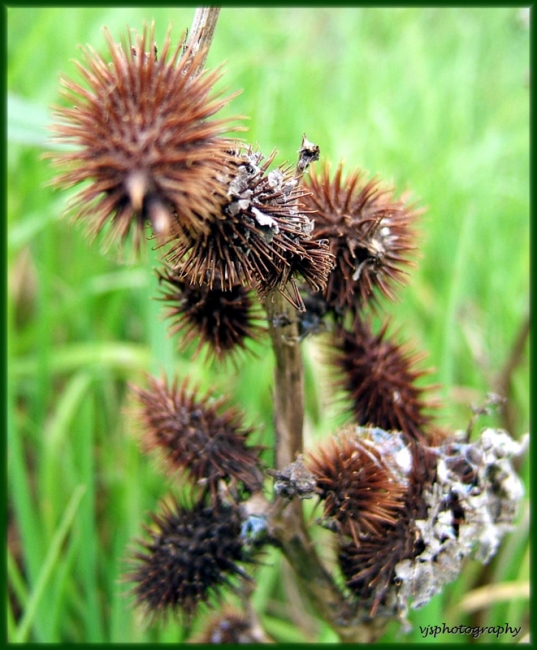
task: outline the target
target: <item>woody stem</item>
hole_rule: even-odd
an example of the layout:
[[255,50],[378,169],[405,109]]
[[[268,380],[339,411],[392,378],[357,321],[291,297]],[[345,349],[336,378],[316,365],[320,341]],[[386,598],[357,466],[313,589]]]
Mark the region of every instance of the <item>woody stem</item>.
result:
[[279,291],[273,291],[266,300],[266,307],[269,329],[275,357],[274,384],[274,420],[276,437],[275,454],[276,468],[280,469],[292,463],[301,452],[303,447],[304,387],[303,367],[298,332],[297,310],[289,303]]
[[201,73],[205,64],[216,26],[221,7],[198,7],[195,12],[188,40],[188,46],[192,48],[192,55],[203,48],[204,54],[199,61],[197,66],[192,72],[192,77]]
[[[301,500],[296,496],[290,501],[279,495],[269,511],[269,526],[272,536],[276,539],[293,570],[305,594],[317,612],[338,634],[343,642],[370,642],[376,638],[377,632],[370,625],[355,621],[352,609],[319,558],[303,517]],[[265,305],[275,358],[274,383],[274,420],[276,436],[276,469],[282,469],[294,462],[303,449],[304,391],[303,365],[299,337],[297,311],[277,290],[266,298]]]

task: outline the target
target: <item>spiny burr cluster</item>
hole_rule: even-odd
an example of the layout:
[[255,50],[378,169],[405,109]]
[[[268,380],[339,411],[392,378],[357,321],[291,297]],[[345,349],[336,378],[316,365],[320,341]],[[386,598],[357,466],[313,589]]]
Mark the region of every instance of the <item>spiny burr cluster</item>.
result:
[[422,360],[424,355],[412,352],[408,346],[395,344],[386,337],[388,323],[384,324],[378,333],[374,334],[370,323],[356,319],[350,331],[338,327],[334,342],[335,352],[331,362],[342,372],[338,384],[350,398],[353,420],[360,425],[373,425],[388,431],[401,431],[415,440],[424,439],[424,433],[431,424],[433,408],[439,405],[433,401],[425,401],[424,394],[433,387],[423,388],[416,383],[428,371],[416,369],[416,365]]
[[76,64],[85,84],[62,78],[64,98],[74,106],[55,108],[53,130],[56,140],[77,148],[52,155],[54,164],[65,169],[54,181],[61,188],[69,188],[86,181],[91,182],[75,196],[72,207],[78,217],[88,221],[91,232],[97,233],[111,222],[110,238],[124,238],[132,231],[136,246],[140,245],[147,221],[157,235],[172,236],[176,231],[192,233],[206,232],[208,218],[220,209],[223,191],[216,179],[228,159],[229,140],[221,136],[231,129],[230,120],[210,120],[230,99],[218,97],[209,98],[210,90],[221,75],[218,71],[193,77],[189,73],[204,52],[184,51],[183,42],[172,48],[170,32],[157,56],[153,26],[133,41],[131,35],[119,46],[105,30],[111,60],[110,64],[90,47],[83,49],[86,65]]
[[262,297],[277,288],[284,291],[289,281],[293,287],[289,299],[302,310],[302,300],[294,283],[295,274],[301,275],[314,292],[324,288],[334,260],[325,242],[312,239],[313,223],[305,211],[300,211],[298,201],[304,194],[295,176],[288,168],[280,167],[269,172],[268,169],[275,156],[275,152],[263,163],[264,155],[249,148],[245,150],[237,149],[232,152],[234,164],[229,166],[227,177],[221,179],[227,189],[227,201],[213,220],[207,233],[201,236],[179,238],[172,246],[168,255],[168,262],[180,270],[180,276],[187,278],[194,284],[207,284],[211,289],[216,281],[222,289],[229,290],[241,282],[256,288]]
[[[378,314],[382,296],[394,300],[393,284],[403,284],[415,247],[414,223],[421,211],[407,204],[406,197],[396,200],[392,189],[384,187],[377,179],[366,181],[363,172],[355,171],[345,177],[341,164],[332,179],[327,164],[319,174],[313,168],[305,184],[309,192],[301,200],[304,207],[315,211],[314,238],[326,239],[336,260],[324,291],[316,293],[302,285],[306,312],[300,315],[299,328],[301,336],[329,331],[328,356],[338,375],[334,388],[345,393],[351,424],[307,454],[305,464],[314,479],[314,492],[322,503],[324,515],[319,522],[334,533],[339,567],[359,614],[365,621],[378,616],[404,616],[410,605],[420,607],[459,573],[464,558],[473,555],[484,560],[488,537],[494,549],[516,514],[513,507],[520,495],[520,484],[510,460],[523,449],[501,432],[483,433],[483,438],[460,447],[453,436],[437,428],[433,415],[440,402],[425,397],[436,387],[422,385],[421,380],[429,372],[418,367],[425,355],[414,353],[408,344],[398,344],[388,338],[388,321],[374,328],[368,307]],[[458,470],[446,480],[444,457]],[[305,494],[287,483],[282,495]],[[484,443],[493,450],[487,459],[478,451]],[[500,474],[496,473],[497,458],[508,456]],[[464,459],[468,452],[475,459],[471,464]],[[502,493],[501,506],[492,495]]]
[[358,613],[365,621],[378,616],[405,617],[410,607],[420,608],[460,573],[464,560],[471,556],[485,563],[494,555],[503,536],[511,529],[523,491],[522,483],[514,471],[512,460],[524,452],[528,440],[517,443],[503,430],[486,429],[475,442],[466,442],[462,433],[435,446],[430,446],[408,439],[400,432],[387,432],[381,429],[357,427],[346,431],[338,441],[329,440],[307,457],[306,464],[316,479],[316,492],[322,500],[326,517],[320,522],[336,534],[339,564],[347,586],[355,599]]
[[414,224],[421,211],[407,204],[406,197],[395,199],[393,189],[382,185],[378,179],[364,180],[364,172],[356,170],[345,177],[341,163],[332,179],[329,166],[325,165],[320,173],[313,168],[306,180],[306,186],[309,191],[301,200],[305,208],[315,212],[315,238],[328,241],[330,249],[336,259],[336,263],[323,294],[329,308],[337,318],[347,313],[358,314],[367,303],[378,298],[375,289],[393,300],[395,295],[392,287],[394,283],[404,283],[406,277],[405,266],[412,265],[411,255],[416,250]]
[[140,417],[144,430],[142,443],[147,452],[158,447],[171,474],[186,477],[191,485],[192,504],[175,502],[170,507],[165,507],[162,514],[153,516],[153,528],[146,528],[150,541],[140,540],[143,551],[133,555],[134,568],[127,578],[134,583],[137,602],[151,615],[181,611],[189,618],[202,602],[210,606],[223,586],[233,586],[238,578],[249,579],[238,562],[253,561],[253,553],[262,537],[260,529],[253,535],[249,513],[240,505],[248,496],[261,490],[263,479],[263,465],[259,455],[263,448],[245,444],[254,430],[244,427],[242,413],[227,405],[223,399],[215,400],[200,396],[198,390],[190,389],[186,380],[179,384],[176,379],[170,386],[165,380],[149,378],[149,390],[133,388],[141,408]]
[[309,456],[306,466],[316,476],[316,491],[323,503],[326,526],[352,538],[357,546],[360,538],[367,535],[380,536],[385,526],[395,524],[404,506],[405,483],[389,464],[390,458],[383,457],[377,440],[372,436],[357,437],[352,427],[329,439]]
[[221,612],[211,618],[204,630],[191,640],[194,643],[207,644],[245,644],[262,643],[271,641],[264,632],[256,621],[253,621],[250,612],[244,612],[228,607]]
[[262,324],[262,313],[259,305],[252,293],[243,284],[236,284],[228,290],[223,290],[220,279],[216,280],[212,288],[205,285],[190,284],[176,269],[166,268],[158,274],[163,288],[161,298],[169,305],[168,316],[171,321],[170,333],[179,336],[180,346],[183,350],[194,341],[198,341],[195,355],[204,347],[220,361],[228,354],[247,349],[247,341],[258,341],[266,329]]
[[[425,515],[427,511],[422,496],[426,486],[435,480],[435,465],[433,455],[422,446],[406,442],[404,436],[395,432],[387,433],[378,428],[370,433],[377,439],[379,448],[386,463],[395,467],[398,471],[400,483],[405,487],[401,508],[395,522],[387,522],[380,535],[362,536],[357,545],[353,539],[340,537],[338,541],[338,557],[341,569],[347,585],[353,595],[357,596],[360,609],[365,617],[373,617],[380,614],[391,616],[402,613],[393,608],[388,614],[385,604],[395,584],[394,580],[395,568],[398,562],[405,558],[417,556],[422,550],[422,544],[414,523],[418,518]],[[356,434],[363,435],[362,431],[358,429]]]
[[[88,47],[84,51],[86,65],[77,64],[85,85],[63,77],[64,97],[74,106],[55,108],[53,130],[56,140],[77,148],[52,155],[54,165],[64,169],[53,181],[58,186],[67,189],[89,180],[87,186],[76,194],[71,207],[77,217],[87,221],[93,234],[108,228],[110,240],[131,236],[139,249],[148,223],[163,249],[163,257],[173,274],[173,283],[182,282],[191,294],[194,287],[238,294],[240,284],[264,296],[277,289],[301,310],[305,308],[295,280],[300,277],[313,293],[324,290],[335,260],[325,241],[313,237],[309,210],[299,203],[305,193],[299,183],[309,164],[318,157],[318,148],[303,138],[297,170],[283,164],[269,172],[277,152],[268,156],[224,135],[240,128],[230,119],[211,119],[231,98],[211,97],[211,88],[221,76],[220,71],[193,74],[206,52],[181,43],[173,50],[169,32],[160,53],[156,49],[153,26],[134,39],[130,36],[119,46],[106,31],[111,63]],[[214,350],[218,359],[243,347],[252,329],[238,317],[233,335],[226,339],[220,326],[209,329],[207,318],[227,323],[225,298],[220,305],[208,300],[208,292],[202,292],[195,311],[181,321],[190,325],[186,337],[193,338],[197,326],[202,344],[216,334]]]
[[[298,338],[328,331],[330,362],[339,374],[334,388],[345,394],[350,423],[340,432],[288,466],[268,473],[278,478],[273,489],[280,500],[317,495],[324,509],[320,523],[333,532],[339,568],[358,618],[405,615],[409,606],[421,606],[459,572],[464,558],[473,554],[487,562],[515,515],[522,488],[510,461],[524,450],[504,432],[488,429],[474,442],[441,432],[434,423],[435,400],[425,399],[431,388],[420,385],[425,372],[416,366],[423,357],[388,339],[388,323],[374,326],[370,310],[377,316],[383,298],[396,299],[395,284],[405,284],[416,246],[415,222],[421,211],[409,203],[407,194],[397,199],[392,188],[356,169],[345,175],[341,164],[333,176],[327,163],[318,172],[309,165],[319,159],[319,148],[303,136],[297,166],[280,165],[270,169],[275,158],[229,136],[235,120],[214,118],[230,99],[210,93],[221,72],[198,73],[206,52],[181,41],[174,49],[169,31],[160,53],[154,43],[154,27],[145,28],[142,34],[117,45],[106,31],[110,62],[88,47],[84,49],[85,65],[77,64],[83,83],[63,78],[63,97],[74,105],[55,109],[55,140],[76,147],[50,156],[62,171],[54,182],[65,190],[86,182],[71,203],[76,215],[90,223],[92,233],[108,230],[109,240],[132,238],[137,249],[145,236],[156,239],[164,266],[158,274],[173,334],[180,336],[182,350],[194,344],[220,361],[260,339],[267,330],[260,322],[257,300],[279,291],[297,310]],[[264,478],[263,448],[249,443],[255,430],[245,426],[246,417],[224,399],[213,399],[186,380],[149,379],[148,389],[133,388],[138,403],[144,452],[157,450],[169,474],[189,488],[191,500],[171,498],[153,518],[132,560],[131,580],[137,603],[151,616],[172,611],[190,619],[204,602],[209,607],[225,588],[238,589],[262,544],[282,542],[271,538],[270,509],[262,494]],[[231,615],[216,622],[204,638],[216,642],[262,640],[251,620]]]
[[202,602],[211,605],[211,599],[218,598],[221,588],[233,586],[237,579],[249,579],[241,564],[253,562],[241,537],[242,517],[238,509],[221,503],[207,504],[199,502],[190,508],[174,501],[171,505],[164,505],[161,513],[152,515],[153,525],[145,528],[149,539],[137,542],[142,550],[135,553],[133,559],[134,568],[126,578],[135,584],[134,591],[137,603],[143,607],[150,618],[158,614],[166,615],[170,612],[183,615],[189,620]]
[[175,475],[186,475],[194,486],[202,487],[215,498],[221,481],[232,482],[234,490],[241,489],[254,492],[261,488],[263,477],[260,457],[261,447],[246,444],[254,429],[244,427],[243,416],[237,409],[226,404],[226,399],[213,400],[208,396],[201,396],[199,390],[189,387],[188,379],[179,384],[177,379],[169,386],[165,379],[149,378],[150,390],[133,388],[141,407],[140,417],[143,427],[143,445],[146,450],[159,449],[170,472]]

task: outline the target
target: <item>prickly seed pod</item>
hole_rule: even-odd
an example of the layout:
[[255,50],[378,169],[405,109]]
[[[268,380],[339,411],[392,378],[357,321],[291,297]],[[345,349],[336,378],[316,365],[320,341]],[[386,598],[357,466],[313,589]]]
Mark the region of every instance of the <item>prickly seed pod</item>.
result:
[[266,635],[257,622],[255,622],[247,614],[231,608],[227,608],[215,616],[208,621],[204,630],[190,641],[197,643],[208,644],[241,644],[266,643],[271,641]]
[[90,183],[75,195],[71,206],[76,216],[89,222],[91,232],[95,234],[110,224],[110,239],[126,237],[132,231],[136,247],[140,244],[146,224],[150,223],[155,234],[165,237],[185,230],[192,234],[208,231],[207,220],[218,211],[223,198],[221,186],[216,179],[229,156],[226,152],[230,144],[221,134],[230,130],[229,120],[209,120],[230,98],[209,97],[211,88],[221,75],[219,70],[193,77],[188,72],[195,69],[204,52],[194,53],[180,44],[172,48],[169,31],[157,56],[153,25],[133,40],[130,33],[122,45],[116,44],[105,29],[111,63],[89,47],[83,49],[85,64],[76,63],[84,82],[63,78],[63,95],[71,106],[55,108],[54,140],[64,144],[74,145],[76,149],[50,155],[54,165],[64,170],[53,182],[66,190],[85,181]]
[[432,419],[431,410],[439,406],[436,401],[425,399],[425,394],[435,386],[419,387],[416,382],[429,371],[416,369],[416,365],[423,359],[424,355],[413,353],[408,346],[395,344],[386,338],[388,323],[384,324],[378,333],[374,335],[370,323],[357,319],[351,332],[339,327],[333,336],[337,353],[332,363],[341,371],[341,378],[337,385],[344,390],[350,398],[353,417],[357,424],[377,426],[385,430],[403,431],[408,437],[418,440],[426,440],[426,429],[430,426]]
[[254,430],[244,427],[242,413],[227,405],[224,399],[213,400],[208,396],[200,396],[195,389],[190,389],[185,379],[179,386],[177,379],[170,385],[163,379],[149,378],[149,391],[132,387],[141,406],[140,419],[144,430],[142,444],[147,451],[158,449],[172,475],[186,477],[216,498],[220,481],[226,481],[236,490],[242,487],[249,492],[255,492],[261,488],[263,480],[262,465],[259,454],[263,447],[246,445],[247,441]]
[[[402,512],[407,485],[405,474],[406,467],[400,467],[394,462],[383,456],[383,451],[375,429],[369,434],[350,426],[336,437],[332,437],[322,444],[306,458],[306,467],[316,478],[316,490],[322,502],[328,525],[335,525],[338,532],[352,538],[358,547],[362,540],[381,535],[387,527],[394,526]],[[404,446],[400,443],[402,451]]]
[[354,171],[344,178],[341,164],[331,180],[329,166],[325,165],[319,173],[312,169],[304,184],[310,193],[300,198],[303,208],[316,212],[314,236],[317,240],[328,240],[330,249],[336,260],[336,265],[329,277],[325,293],[328,304],[338,314],[350,312],[355,315],[367,301],[378,298],[373,290],[377,289],[388,298],[394,299],[393,283],[405,283],[405,268],[412,265],[410,257],[415,248],[414,242],[415,234],[413,228],[416,217],[422,212],[406,204],[405,196],[395,200],[392,188],[383,187],[377,179],[366,181],[362,171]]
[[[305,239],[300,244],[295,252],[285,254],[286,264],[280,269],[273,267],[272,272],[266,275],[258,285],[258,290],[261,296],[266,295],[269,291],[278,288],[300,312],[305,311],[306,307],[295,280],[297,276],[303,278],[313,292],[321,291],[325,285],[325,279],[332,268],[333,262],[326,243]],[[287,293],[281,289],[289,282],[292,289]]]
[[207,285],[211,288],[219,280],[222,289],[227,290],[240,283],[257,289],[262,297],[274,289],[284,290],[287,283],[291,281],[293,293],[289,297],[302,309],[302,301],[294,283],[295,274],[301,275],[315,292],[323,288],[334,261],[326,243],[310,239],[313,225],[306,211],[298,209],[298,201],[303,194],[297,179],[288,168],[281,167],[269,172],[268,169],[275,156],[275,151],[263,164],[264,156],[250,149],[245,152],[238,150],[233,152],[235,160],[228,168],[227,178],[221,181],[227,188],[228,200],[219,217],[213,220],[207,233],[199,237],[180,237],[171,248],[167,260],[172,267],[177,267],[181,275],[192,284]]
[[398,496],[398,507],[395,516],[382,522],[377,530],[361,537],[358,541],[339,535],[338,554],[339,563],[348,588],[357,598],[361,607],[374,617],[379,609],[389,611],[389,615],[393,615],[398,607],[392,602],[397,564],[407,558],[414,558],[424,551],[424,544],[419,534],[416,521],[426,518],[428,507],[423,495],[436,479],[436,455],[432,451],[418,443],[406,440],[401,433],[384,431],[380,429],[357,428],[357,434],[375,443],[377,455],[381,457],[383,465],[390,468],[403,490]]
[[211,600],[218,598],[223,587],[233,587],[237,579],[249,578],[240,564],[252,561],[250,556],[244,549],[241,535],[242,517],[238,508],[220,503],[208,505],[201,501],[190,508],[175,501],[163,507],[160,513],[152,515],[153,525],[146,528],[147,538],[138,541],[139,549],[132,558],[133,569],[125,578],[134,584],[133,592],[136,597],[136,604],[142,607],[149,618],[170,613],[182,614],[188,621],[203,602],[211,607]]
[[410,532],[402,527],[394,527],[386,529],[384,538],[376,537],[364,540],[358,545],[352,541],[342,542],[339,548],[338,559],[347,587],[356,598],[364,610],[373,618],[384,606],[388,608],[387,599],[395,577],[395,567],[397,563],[409,557],[417,555]]
[[169,305],[168,315],[172,323],[170,330],[172,334],[181,335],[180,344],[183,348],[198,338],[199,343],[196,352],[207,346],[217,359],[222,360],[226,355],[247,349],[247,340],[258,340],[264,328],[261,322],[261,311],[259,303],[252,299],[252,295],[244,285],[238,284],[228,290],[222,290],[220,280],[216,281],[213,287],[194,285],[181,278],[177,270],[167,268],[158,274],[163,287],[162,299]]
[[378,532],[356,541],[340,534],[338,540],[338,558],[347,586],[354,595],[359,606],[372,618],[376,616],[405,616],[410,606],[417,608],[425,604],[448,583],[457,578],[466,558],[473,557],[485,563],[494,555],[505,532],[511,529],[523,491],[522,485],[513,468],[513,459],[525,451],[528,440],[514,441],[505,431],[486,429],[476,441],[467,443],[464,431],[446,438],[436,446],[427,446],[415,441],[406,441],[401,434],[372,429],[365,431],[376,440],[383,462],[400,468],[406,484],[402,509],[394,521],[386,522]]

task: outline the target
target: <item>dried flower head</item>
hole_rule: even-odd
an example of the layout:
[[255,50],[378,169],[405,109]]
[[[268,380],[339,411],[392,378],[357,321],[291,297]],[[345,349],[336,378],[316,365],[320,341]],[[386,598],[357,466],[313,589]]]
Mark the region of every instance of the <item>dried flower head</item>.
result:
[[394,282],[404,283],[406,273],[403,267],[413,265],[408,256],[415,249],[413,223],[421,212],[406,204],[405,197],[395,200],[392,188],[383,187],[376,178],[365,182],[363,171],[354,171],[344,179],[342,165],[338,166],[335,176],[331,180],[329,166],[325,165],[321,172],[311,171],[305,183],[310,193],[300,199],[304,208],[315,212],[314,239],[327,240],[336,260],[336,265],[330,275],[325,293],[328,305],[339,315],[349,312],[356,314],[368,300],[376,297],[373,289],[378,288],[383,295],[394,299],[392,286]]
[[188,619],[195,613],[201,602],[211,606],[211,598],[219,596],[222,587],[233,587],[233,578],[249,578],[239,563],[252,561],[250,554],[244,551],[241,535],[242,518],[239,509],[220,503],[209,505],[199,502],[191,509],[175,501],[170,505],[165,506],[160,513],[152,515],[153,525],[145,528],[149,539],[137,542],[142,549],[134,554],[133,563],[135,567],[125,578],[135,584],[133,591],[136,595],[136,604],[142,606],[148,616],[165,615],[169,612],[182,613]]
[[374,334],[369,323],[356,318],[352,331],[348,331],[342,328],[338,329],[334,337],[337,354],[333,362],[342,372],[342,377],[338,383],[347,393],[352,401],[352,413],[357,424],[377,426],[385,430],[401,431],[411,438],[418,440],[426,440],[426,428],[431,424],[432,417],[430,411],[439,405],[436,401],[424,399],[424,394],[434,386],[420,387],[415,383],[429,371],[414,368],[426,355],[413,353],[407,345],[398,345],[386,339],[387,323],[382,326],[378,334]]
[[412,536],[416,528],[406,515],[398,525],[386,528],[382,537],[378,536],[367,539],[358,544],[353,541],[342,541],[339,547],[338,560],[347,586],[356,599],[362,609],[366,611],[371,618],[389,611],[391,615],[399,612],[391,610],[388,604],[390,591],[393,587],[395,577],[396,565],[407,558],[417,556],[422,547],[416,543]]
[[323,289],[334,261],[326,243],[310,239],[313,224],[305,211],[298,209],[298,201],[303,194],[297,179],[288,168],[280,167],[268,173],[268,169],[275,156],[275,151],[263,164],[264,155],[250,149],[245,152],[237,150],[233,152],[234,162],[228,168],[227,179],[221,181],[227,188],[227,202],[219,216],[213,219],[207,233],[197,237],[180,237],[174,244],[167,259],[171,265],[178,268],[179,274],[193,284],[213,286],[217,280],[225,291],[240,283],[257,289],[261,296],[275,289],[285,290],[286,283],[291,282],[293,292],[288,298],[302,309],[302,300],[294,283],[294,275],[300,273],[314,292]]
[[[361,607],[373,617],[381,610],[391,607],[387,605],[394,582],[396,567],[399,562],[410,557],[415,557],[423,551],[423,544],[418,531],[416,521],[426,516],[427,506],[422,494],[436,479],[436,455],[421,444],[406,440],[401,433],[386,432],[381,429],[358,428],[357,433],[359,437],[365,436],[374,442],[378,453],[382,458],[384,463],[394,471],[404,489],[401,495],[396,516],[382,525],[378,532],[363,537],[358,541],[340,536],[338,557],[340,566],[348,588],[357,596]],[[395,612],[391,609],[390,616]]]
[[142,408],[140,416],[144,429],[143,444],[147,450],[159,449],[171,474],[185,475],[196,485],[201,486],[215,498],[218,492],[218,483],[223,480],[229,482],[236,489],[240,483],[249,492],[260,490],[263,481],[262,466],[259,454],[263,447],[246,445],[246,441],[254,430],[244,427],[242,413],[227,404],[224,398],[215,400],[207,396],[200,396],[195,389],[189,389],[187,379],[178,385],[177,379],[169,386],[164,379],[150,378],[150,390],[144,390],[133,387]]
[[247,614],[231,608],[227,608],[212,618],[203,631],[190,641],[193,643],[212,644],[242,644],[265,643],[270,641],[258,623],[254,622]]
[[228,354],[247,349],[247,340],[258,340],[260,335],[265,329],[261,323],[261,311],[259,303],[253,300],[251,294],[244,285],[238,284],[227,290],[222,290],[220,280],[216,280],[213,287],[194,285],[181,277],[177,270],[166,268],[158,275],[164,286],[162,298],[170,307],[168,315],[172,321],[171,332],[182,336],[180,343],[181,347],[188,346],[194,339],[200,339],[196,353],[206,345],[219,361]]
[[220,136],[230,129],[228,120],[209,120],[230,98],[209,97],[211,88],[221,75],[219,70],[193,77],[188,71],[195,70],[203,52],[194,53],[180,44],[173,50],[169,31],[158,57],[154,39],[154,25],[133,40],[130,33],[122,45],[114,43],[110,34],[105,30],[111,58],[110,64],[90,47],[84,48],[85,66],[77,62],[84,84],[62,77],[63,95],[73,106],[55,108],[54,140],[77,147],[51,156],[55,165],[66,169],[53,182],[66,189],[89,180],[89,184],[75,196],[72,206],[78,218],[90,219],[90,229],[94,234],[102,230],[106,223],[111,222],[110,238],[125,237],[132,230],[138,247],[147,221],[158,235],[167,235],[177,229],[192,233],[207,232],[207,220],[216,213],[222,200],[221,188],[216,178],[228,156],[229,141]]
[[355,596],[359,605],[370,616],[405,616],[410,606],[417,608],[425,604],[448,583],[458,576],[466,558],[473,557],[485,563],[494,555],[504,534],[511,529],[523,491],[522,485],[513,468],[512,459],[525,451],[527,440],[515,442],[502,430],[485,429],[475,442],[467,443],[463,431],[435,447],[428,447],[413,441],[404,444],[402,437],[378,430],[368,431],[379,440],[379,450],[384,462],[396,463],[406,475],[406,488],[399,516],[393,521],[385,523],[379,534],[371,534],[356,541],[339,535],[339,562],[348,587]]
[[376,435],[364,435],[363,431],[351,426],[337,436],[329,439],[307,457],[306,466],[316,477],[316,490],[323,503],[327,526],[335,524],[336,529],[343,535],[351,536],[358,547],[362,540],[381,535],[387,526],[393,526],[401,515],[407,484],[403,469],[390,462],[393,458],[383,455],[381,446]]

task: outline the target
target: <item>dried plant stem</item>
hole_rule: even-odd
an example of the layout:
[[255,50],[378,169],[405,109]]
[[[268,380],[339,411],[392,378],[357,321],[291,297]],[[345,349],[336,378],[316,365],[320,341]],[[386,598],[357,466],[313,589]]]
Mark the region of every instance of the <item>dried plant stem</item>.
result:
[[[304,388],[303,367],[299,339],[296,309],[276,290],[266,299],[266,308],[275,357],[275,373],[274,404],[276,439],[276,468],[281,469],[292,463],[303,450]],[[320,561],[305,526],[300,500],[296,497],[290,502],[278,496],[271,509],[270,524],[271,531],[281,544],[284,553],[294,570],[307,596],[316,610],[337,632],[344,642],[366,642],[374,640],[367,626],[352,627],[348,625],[349,614],[348,605],[329,574]],[[202,71],[214,32],[220,8],[197,8],[189,38],[189,45],[194,45],[194,53],[200,48],[205,48],[205,56],[192,73],[193,77]]]
[[281,469],[293,462],[302,451],[303,445],[302,435],[304,406],[304,390],[303,367],[299,341],[297,315],[295,308],[288,302],[280,292],[275,291],[266,298],[266,308],[270,333],[275,356],[274,411],[276,438],[276,468]]
[[[269,518],[271,535],[278,540],[284,554],[292,567],[305,594],[316,611],[338,634],[343,642],[370,642],[378,636],[371,624],[353,623],[352,609],[319,558],[305,524],[300,500],[295,496],[291,501],[278,496],[270,511]],[[266,300],[266,309],[275,357],[274,413],[276,437],[276,468],[281,469],[294,462],[302,451],[302,432],[304,413],[304,391],[303,366],[299,340],[297,314],[295,309],[280,292],[274,291]]]
[[188,40],[188,46],[191,46],[193,50],[192,55],[201,49],[205,49],[205,54],[200,60],[196,68],[192,72],[192,76],[196,76],[202,72],[209,50],[213,37],[221,7],[198,7],[195,12]]
[[285,502],[282,497],[278,497],[270,517],[270,534],[277,539],[285,556],[293,570],[304,593],[317,614],[335,630],[342,642],[365,643],[374,641],[383,631],[384,621],[364,623],[356,620],[351,603],[347,601],[322,563],[307,530],[303,519],[300,500],[295,496],[291,502]]
[[[378,635],[371,624],[352,623],[351,607],[337,587],[330,574],[322,564],[306,528],[300,500],[296,497],[290,501],[278,496],[270,511],[270,533],[278,540],[304,591],[316,611],[338,634],[343,642],[372,642]],[[303,448],[304,392],[304,379],[296,310],[279,291],[273,291],[266,300],[266,309],[275,358],[274,411],[276,439],[275,464],[277,469],[282,469],[296,460]],[[214,32],[220,8],[197,8],[189,38],[189,45],[194,45],[194,52],[201,48],[206,48],[205,57],[191,74],[196,75],[202,71]]]

